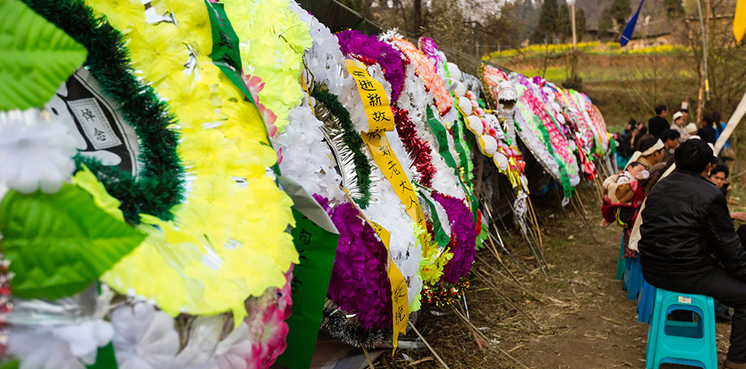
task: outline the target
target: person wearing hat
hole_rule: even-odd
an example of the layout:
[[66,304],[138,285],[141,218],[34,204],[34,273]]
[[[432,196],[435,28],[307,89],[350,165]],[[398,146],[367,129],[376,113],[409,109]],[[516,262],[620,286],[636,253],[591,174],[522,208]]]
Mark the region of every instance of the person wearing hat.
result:
[[[680,111],[673,114],[673,121],[671,125],[670,124],[670,129],[679,132],[680,136],[680,141],[684,142],[683,141],[689,138],[690,134],[686,129],[686,121],[682,112]],[[694,126],[694,132],[696,132],[696,126]]]
[[665,144],[658,138],[654,137],[651,135],[647,135],[642,137],[639,144],[638,149],[630,158],[630,162],[634,162],[636,161],[644,165],[646,170],[650,170],[655,165],[661,162],[664,156]]
[[661,133],[666,129],[669,128],[669,123],[666,118],[668,114],[668,108],[664,105],[656,106],[655,111],[656,116],[649,119],[648,124],[649,135],[650,134],[658,138],[660,138]]
[[746,369],[746,253],[734,228],[724,194],[706,178],[713,165],[713,151],[707,143],[701,140],[691,139],[681,144],[674,154],[676,167],[670,174],[657,182],[646,199],[639,221],[640,238],[636,245],[639,252],[644,279],[653,286],[676,292],[711,296],[734,308],[732,323],[731,344],[724,367],[728,369]]
[[685,126],[685,130],[688,135],[688,138],[693,138],[695,135],[698,139],[699,137],[700,136],[696,136],[698,129],[695,123],[690,123]]

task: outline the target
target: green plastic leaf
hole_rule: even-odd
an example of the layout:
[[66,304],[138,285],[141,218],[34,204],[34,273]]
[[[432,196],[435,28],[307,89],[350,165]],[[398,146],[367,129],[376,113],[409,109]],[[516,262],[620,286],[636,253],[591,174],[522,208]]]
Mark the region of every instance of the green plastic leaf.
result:
[[17,360],[14,360],[10,361],[0,364],[0,369],[18,369],[19,367],[20,362]]
[[55,92],[86,59],[87,50],[69,36],[18,0],[0,0],[0,111],[15,109],[25,109],[42,106],[49,101]]
[[8,192],[0,205],[0,231],[3,235],[0,248],[10,262],[10,269],[15,275],[11,282],[14,295],[23,298],[40,298],[53,300],[62,297],[73,295],[83,290],[141,243],[145,235],[96,206],[91,195],[77,186],[65,184],[59,192],[50,195],[39,192],[25,195],[12,191]]
[[118,365],[116,360],[115,351],[112,343],[111,342],[107,346],[99,347],[98,350],[95,364],[87,365],[86,368],[89,369],[117,369]]

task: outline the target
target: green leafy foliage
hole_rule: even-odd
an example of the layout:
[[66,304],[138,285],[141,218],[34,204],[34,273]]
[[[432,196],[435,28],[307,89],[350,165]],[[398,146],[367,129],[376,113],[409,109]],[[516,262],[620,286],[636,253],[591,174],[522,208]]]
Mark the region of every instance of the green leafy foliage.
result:
[[43,106],[53,95],[60,85],[64,81],[86,60],[87,51],[84,47],[19,1],[11,0],[0,0],[0,110],[23,109]]
[[18,369],[20,364],[21,363],[17,360],[14,360],[10,361],[0,364],[0,369]]
[[40,298],[52,300],[73,295],[83,290],[141,243],[145,235],[125,223],[114,218],[96,206],[90,194],[77,186],[65,184],[57,194],[36,193],[25,195],[12,191],[8,192],[0,205],[0,230],[3,236],[0,246],[5,256],[10,262],[10,271],[16,274],[10,283],[15,296],[23,298]]
[[626,24],[628,19],[633,12],[629,0],[613,0],[610,8],[610,12],[612,17],[620,29],[621,31]]

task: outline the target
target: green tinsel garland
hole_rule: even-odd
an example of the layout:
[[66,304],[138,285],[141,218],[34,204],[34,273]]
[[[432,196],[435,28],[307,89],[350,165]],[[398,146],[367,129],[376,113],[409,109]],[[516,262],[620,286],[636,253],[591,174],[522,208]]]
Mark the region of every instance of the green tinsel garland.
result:
[[364,143],[360,135],[355,129],[349,113],[339,101],[337,97],[318,85],[316,85],[312,92],[312,96],[318,101],[328,108],[334,116],[338,118],[344,131],[344,142],[353,153],[353,157],[358,180],[358,186],[362,195],[361,199],[356,199],[360,207],[364,209],[368,207],[371,195],[370,192],[371,180],[370,178],[372,169],[367,157],[362,150]]
[[76,156],[78,170],[84,163],[105,186],[109,194],[121,201],[121,209],[129,223],[139,224],[139,213],[150,214],[164,220],[170,220],[172,216],[170,209],[183,201],[184,178],[183,169],[176,151],[179,134],[167,128],[176,121],[168,112],[168,104],[159,100],[152,88],[138,81],[134,74],[122,34],[110,25],[105,18],[96,17],[91,9],[79,0],[23,0],[25,4],[86,47],[89,52],[85,65],[101,86],[104,93],[120,101],[123,116],[136,132],[141,144],[141,153],[139,159],[144,165],[138,179],[116,167],[105,166],[93,159]]

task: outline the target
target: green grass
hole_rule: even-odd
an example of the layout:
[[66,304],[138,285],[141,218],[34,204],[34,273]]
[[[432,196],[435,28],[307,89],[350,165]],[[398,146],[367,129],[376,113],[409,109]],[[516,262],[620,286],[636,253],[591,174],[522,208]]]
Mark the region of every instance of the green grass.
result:
[[[686,53],[688,49],[680,45],[660,45],[633,49],[629,47],[622,48],[618,43],[612,42],[603,44],[598,42],[587,42],[577,44],[577,49],[587,56],[628,56],[651,55],[677,55],[682,53]],[[562,56],[572,51],[572,44],[554,44],[552,45],[533,45],[518,49],[510,49],[492,53],[484,57],[483,60],[489,60],[496,63],[503,63],[517,58],[521,58],[526,60],[531,59]]]

